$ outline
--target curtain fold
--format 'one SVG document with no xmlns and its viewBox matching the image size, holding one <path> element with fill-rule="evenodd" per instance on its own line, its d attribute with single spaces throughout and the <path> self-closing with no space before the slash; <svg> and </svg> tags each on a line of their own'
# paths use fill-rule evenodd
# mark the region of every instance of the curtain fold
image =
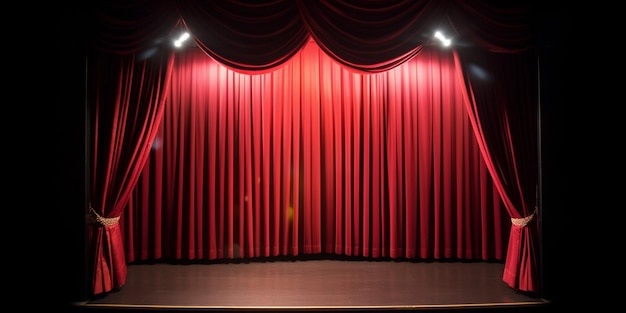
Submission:
<svg viewBox="0 0 626 313">
<path fill-rule="evenodd" d="M 535 41 L 534 8 L 524 2 L 458 1 L 302 1 L 278 0 L 262 4 L 251 1 L 132 1 L 98 0 L 94 50 L 115 56 L 90 69 L 90 83 L 103 92 L 94 95 L 98 116 L 92 125 L 94 153 L 91 193 L 95 229 L 90 232 L 89 250 L 94 252 L 94 284 L 101 293 L 124 284 L 125 266 L 120 251 L 135 250 L 120 243 L 117 233 L 123 231 L 125 240 L 138 236 L 129 229 L 121 230 L 117 223 L 107 226 L 98 223 L 119 217 L 125 205 L 136 207 L 137 194 L 129 195 L 137 181 L 148 183 L 160 175 L 169 177 L 193 167 L 223 180 L 189 176 L 162 185 L 164 198 L 155 200 L 165 212 L 160 222 L 172 222 L 163 231 L 176 231 L 176 241 L 165 244 L 155 237 L 149 255 L 168 254 L 173 246 L 177 256 L 214 257 L 264 254 L 279 255 L 324 252 L 389 256 L 416 255 L 474 255 L 465 249 L 476 238 L 445 227 L 411 226 L 416 219 L 452 225 L 473 214 L 462 209 L 477 206 L 490 211 L 499 201 L 490 199 L 487 180 L 463 173 L 464 168 L 476 167 L 476 159 L 461 161 L 450 146 L 472 147 L 466 134 L 455 134 L 455 142 L 446 142 L 444 128 L 463 120 L 443 107 L 433 112 L 401 106 L 412 91 L 402 91 L 396 96 L 381 85 L 397 84 L 416 74 L 388 72 L 403 67 L 435 43 L 430 34 L 438 27 L 448 32 L 459 48 L 456 66 L 469 73 L 467 61 L 472 53 L 533 54 Z M 518 124 L 515 113 L 522 105 L 536 106 L 534 99 L 524 99 L 513 109 L 515 93 L 490 99 L 475 79 L 466 83 L 466 94 L 448 101 L 465 101 L 473 129 L 488 170 L 479 171 L 493 176 L 512 223 L 534 216 L 526 227 L 511 226 L 504 280 L 515 289 L 539 292 L 536 217 L 530 196 L 536 189 L 525 172 L 536 172 L 536 156 L 529 152 L 538 145 L 531 126 L 536 116 Z M 226 68 L 212 68 L 218 80 L 231 86 L 211 96 L 207 102 L 227 104 L 217 108 L 199 108 L 193 124 L 168 121 L 181 128 L 206 124 L 207 132 L 173 140 L 180 151 L 202 149 L 203 142 L 214 142 L 216 146 L 203 152 L 206 158 L 185 159 L 174 149 L 158 157 L 153 150 L 150 159 L 162 157 L 167 166 L 148 174 L 144 166 L 149 146 L 170 143 L 154 141 L 159 118 L 175 118 L 144 106 L 187 97 L 172 91 L 165 96 L 167 71 L 137 78 L 140 65 L 151 68 L 154 62 L 162 65 L 166 45 L 177 30 L 190 30 L 196 47 Z M 338 76 L 344 88 L 360 91 L 356 95 L 328 93 L 327 77 L 314 80 L 298 71 L 313 71 L 314 65 L 299 64 L 311 38 L 326 56 L 347 68 L 338 69 L 322 56 L 316 66 Z M 483 220 L 483 228 L 498 217 L 485 214 L 465 220 L 464 232 L 470 234 L 476 219 Z M 208 207 L 216 210 L 194 212 L 192 226 L 189 213 L 168 211 L 173 207 L 187 208 Z M 211 194 L 210 200 L 180 195 L 193 185 L 197 194 Z M 493 103 L 502 109 L 494 122 L 486 117 Z M 470 182 L 482 185 L 478 198 L 468 196 Z M 421 197 L 409 192 L 417 185 L 420 191 L 443 196 Z M 518 94 L 531 94 L 535 86 L 516 86 Z M 279 88 L 277 76 L 293 85 L 291 91 Z M 510 133 L 509 146 L 492 137 Z M 424 208 L 434 206 L 446 208 L 440 216 Z M 499 79 L 516 83 L 519 79 L 500 73 Z M 387 106 L 377 107 L 372 99 L 386 99 Z M 328 97 L 342 106 L 324 107 Z M 499 60 L 486 67 L 490 72 L 499 69 Z M 158 88 L 144 85 L 143 81 L 161 82 Z M 191 252 L 189 246 L 215 247 Z M 373 80 L 364 73 L 388 75 Z M 496 170 L 506 162 L 508 172 L 500 173 Z M 102 71 L 120 72 L 113 76 L 101 76 Z M 281 167 L 281 173 L 258 169 Z M 334 221 L 334 229 L 317 228 Z M 293 105 L 266 105 L 280 100 Z M 197 229 L 209 229 L 210 234 L 198 235 Z M 441 154 L 429 155 L 424 148 L 431 148 Z M 521 154 L 530 161 L 509 159 Z M 468 241 L 461 246 L 450 247 L 452 242 Z M 427 234 L 435 234 L 435 243 L 430 243 Z M 264 211 L 256 200 L 273 209 Z M 414 141 L 426 134 L 433 139 Z M 104 90 L 114 90 L 117 100 Z M 323 141 L 310 141 L 320 135 Z M 430 172 L 432 179 L 420 176 Z M 482 250 L 483 258 L 492 255 Z M 261 96 L 250 90 L 262 90 Z M 505 121 L 510 124 L 490 126 Z M 142 194 L 144 201 L 152 195 Z M 483 245 L 492 240 L 483 238 Z M 419 177 L 409 175 L 418 171 Z"/>
</svg>

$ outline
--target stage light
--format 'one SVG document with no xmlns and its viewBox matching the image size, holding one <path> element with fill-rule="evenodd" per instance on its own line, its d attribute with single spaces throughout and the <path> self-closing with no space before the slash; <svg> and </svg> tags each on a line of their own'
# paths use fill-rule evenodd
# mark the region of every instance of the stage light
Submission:
<svg viewBox="0 0 626 313">
<path fill-rule="evenodd" d="M 451 44 L 451 40 L 445 37 L 440 31 L 436 31 L 435 33 L 435 37 L 440 40 L 445 47 L 450 46 Z"/>
<path fill-rule="evenodd" d="M 181 47 L 183 42 L 187 40 L 190 36 L 191 35 L 187 32 L 184 32 L 178 39 L 174 41 L 174 46 L 179 47 Z"/>
</svg>

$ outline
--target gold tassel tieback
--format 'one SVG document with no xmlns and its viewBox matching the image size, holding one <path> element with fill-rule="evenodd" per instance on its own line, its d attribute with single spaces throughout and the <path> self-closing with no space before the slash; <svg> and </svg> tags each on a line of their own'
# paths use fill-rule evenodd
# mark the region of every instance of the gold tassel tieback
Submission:
<svg viewBox="0 0 626 313">
<path fill-rule="evenodd" d="M 90 210 L 89 219 L 91 223 L 96 223 L 100 224 L 104 226 L 110 226 L 114 225 L 119 222 L 120 217 L 108 218 L 103 217 L 98 214 L 93 208 L 90 208 Z"/>
<path fill-rule="evenodd" d="M 532 214 L 526 217 L 520 218 L 511 218 L 511 221 L 513 225 L 521 227 L 524 227 L 533 219 L 537 212 L 537 207 L 535 207 L 535 209 Z"/>
</svg>

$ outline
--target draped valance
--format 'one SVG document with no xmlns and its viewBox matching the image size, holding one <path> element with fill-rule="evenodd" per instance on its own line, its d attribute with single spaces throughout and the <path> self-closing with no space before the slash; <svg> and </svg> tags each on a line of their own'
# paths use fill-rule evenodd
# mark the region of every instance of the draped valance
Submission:
<svg viewBox="0 0 626 313">
<path fill-rule="evenodd" d="M 456 42 L 455 49 L 472 47 L 492 52 L 511 53 L 529 50 L 535 47 L 533 7 L 525 2 L 513 5 L 509 2 L 413 0 L 373 1 L 324 0 L 316 1 L 292 0 L 258 1 L 190 1 L 101 1 L 97 16 L 95 47 L 108 52 L 123 54 L 138 52 L 146 56 L 164 45 L 171 45 L 171 40 L 181 30 L 190 31 L 196 45 L 206 53 L 223 64 L 232 68 L 247 71 L 266 70 L 281 64 L 297 53 L 311 37 L 326 53 L 340 63 L 359 70 L 370 72 L 388 70 L 415 56 L 425 45 L 435 44 L 433 37 L 434 30 L 441 30 Z"/>
</svg>

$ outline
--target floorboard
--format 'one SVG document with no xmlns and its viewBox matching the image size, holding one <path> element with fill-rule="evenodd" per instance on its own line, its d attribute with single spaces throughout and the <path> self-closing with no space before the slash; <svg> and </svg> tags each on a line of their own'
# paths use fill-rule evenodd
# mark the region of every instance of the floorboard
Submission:
<svg viewBox="0 0 626 313">
<path fill-rule="evenodd" d="M 502 281 L 504 265 L 500 263 L 482 262 L 429 262 L 419 261 L 315 259 L 311 260 L 278 260 L 270 259 L 260 261 L 201 263 L 182 264 L 170 263 L 129 264 L 126 285 L 121 288 L 77 305 L 76 308 L 95 311 L 107 309 L 122 311 L 204 311 L 208 312 L 277 311 L 403 311 L 480 310 L 493 309 L 524 312 L 544 312 L 549 306 L 547 302 L 535 295 L 515 291 Z"/>
</svg>

